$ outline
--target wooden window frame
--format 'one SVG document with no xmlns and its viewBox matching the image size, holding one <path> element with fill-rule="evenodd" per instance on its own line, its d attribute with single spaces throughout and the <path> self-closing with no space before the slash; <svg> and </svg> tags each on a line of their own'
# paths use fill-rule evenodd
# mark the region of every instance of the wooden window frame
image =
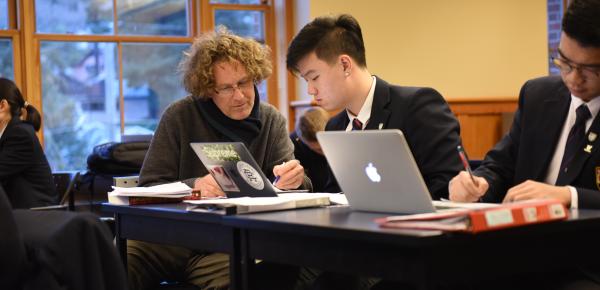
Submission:
<svg viewBox="0 0 600 290">
<path fill-rule="evenodd" d="M 122 45 L 132 43 L 190 43 L 202 32 L 214 29 L 214 13 L 216 9 L 235 10 L 250 10 L 263 11 L 265 19 L 265 42 L 272 48 L 273 66 L 273 75 L 267 80 L 268 100 L 274 107 L 279 107 L 279 94 L 277 84 L 277 66 L 275 6 L 277 2 L 270 0 L 258 5 L 224 4 L 211 4 L 209 0 L 187 0 L 188 30 L 188 36 L 156 36 L 134 35 L 118 35 L 118 29 L 117 0 L 113 0 L 113 20 L 115 24 L 113 34 L 107 35 L 85 35 L 37 33 L 36 28 L 35 0 L 8 0 L 9 30 L 0 30 L 0 37 L 12 39 L 13 46 L 14 78 L 27 100 L 37 108 L 43 115 L 42 96 L 42 75 L 40 55 L 40 46 L 43 41 L 78 42 L 107 42 L 116 44 L 119 67 L 119 101 L 122 109 L 124 100 L 123 91 Z M 120 120 L 121 132 L 124 133 L 124 110 L 120 110 Z M 39 137 L 43 144 L 43 130 L 40 130 Z"/>
</svg>

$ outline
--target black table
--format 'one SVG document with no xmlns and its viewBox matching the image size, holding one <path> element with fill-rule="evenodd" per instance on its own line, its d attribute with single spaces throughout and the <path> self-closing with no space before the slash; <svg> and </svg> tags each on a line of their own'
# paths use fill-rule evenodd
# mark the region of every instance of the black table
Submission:
<svg viewBox="0 0 600 290">
<path fill-rule="evenodd" d="M 347 273 L 381 277 L 385 279 L 408 281 L 423 289 L 431 289 L 440 284 L 459 282 L 469 279 L 493 279 L 540 271 L 552 271 L 582 265 L 599 258 L 596 252 L 600 241 L 600 211 L 572 211 L 569 221 L 548 223 L 494 231 L 475 235 L 462 233 L 444 233 L 437 231 L 417 231 L 381 229 L 372 221 L 385 214 L 354 212 L 345 207 L 333 207 L 232 216 L 225 217 L 224 224 L 241 230 L 240 235 L 241 256 L 242 262 L 257 259 Z M 243 287 L 247 287 L 247 281 L 243 281 Z"/>
<path fill-rule="evenodd" d="M 126 239 L 130 239 L 181 246 L 206 251 L 220 252 L 230 254 L 231 289 L 247 289 L 250 277 L 249 266 L 255 258 L 286 264 L 313 267 L 324 270 L 380 277 L 387 279 L 408 281 L 424 289 L 430 289 L 442 283 L 460 282 L 464 279 L 491 279 L 538 271 L 552 271 L 600 260 L 597 249 L 600 241 L 600 211 L 573 210 L 569 221 L 549 223 L 495 231 L 475 235 L 460 233 L 444 233 L 437 231 L 419 231 L 384 229 L 378 227 L 373 220 L 386 214 L 352 212 L 346 207 L 319 208 L 228 216 L 212 213 L 187 212 L 184 204 L 133 206 L 120 206 L 104 204 L 102 209 L 115 215 L 117 246 L 126 264 Z"/>
<path fill-rule="evenodd" d="M 246 266 L 239 263 L 240 259 L 239 230 L 223 224 L 223 215 L 214 213 L 186 212 L 186 205 L 182 203 L 172 204 L 146 205 L 127 206 L 123 205 L 114 205 L 106 203 L 102 205 L 103 211 L 113 213 L 115 217 L 115 224 L 116 246 L 127 269 L 126 240 L 130 239 L 185 247 L 202 251 L 226 253 L 230 255 L 230 269 L 231 289 L 241 289 L 242 279 L 238 274 L 244 272 L 239 267 Z"/>
</svg>

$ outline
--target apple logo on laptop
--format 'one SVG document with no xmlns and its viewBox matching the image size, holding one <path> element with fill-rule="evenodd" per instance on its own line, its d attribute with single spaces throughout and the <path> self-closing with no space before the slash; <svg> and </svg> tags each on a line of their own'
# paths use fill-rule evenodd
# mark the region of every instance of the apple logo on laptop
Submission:
<svg viewBox="0 0 600 290">
<path fill-rule="evenodd" d="M 367 167 L 365 169 L 366 174 L 371 181 L 377 183 L 381 181 L 381 176 L 378 174 L 377 169 L 372 163 L 369 163 Z"/>
</svg>

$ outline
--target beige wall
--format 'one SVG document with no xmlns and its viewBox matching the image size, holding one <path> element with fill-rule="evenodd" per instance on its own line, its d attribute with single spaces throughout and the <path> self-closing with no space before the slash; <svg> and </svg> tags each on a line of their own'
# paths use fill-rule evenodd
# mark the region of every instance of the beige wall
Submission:
<svg viewBox="0 0 600 290">
<path fill-rule="evenodd" d="M 349 13 L 356 17 L 361 25 L 366 46 L 368 67 L 371 72 L 395 84 L 406 85 L 431 86 L 437 89 L 448 99 L 465 98 L 516 97 L 522 84 L 528 79 L 547 74 L 547 47 L 546 0 L 337 0 L 310 0 L 310 18 L 326 14 Z"/>
</svg>

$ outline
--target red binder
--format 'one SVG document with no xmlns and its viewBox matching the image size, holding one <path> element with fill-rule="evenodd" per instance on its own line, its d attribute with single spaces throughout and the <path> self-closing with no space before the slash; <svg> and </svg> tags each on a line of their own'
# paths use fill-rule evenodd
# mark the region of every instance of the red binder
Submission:
<svg viewBox="0 0 600 290">
<path fill-rule="evenodd" d="M 545 199 L 541 200 L 532 200 L 503 204 L 493 207 L 478 209 L 460 209 L 443 211 L 432 213 L 397 216 L 392 216 L 375 220 L 381 227 L 390 228 L 435 230 L 450 231 L 458 231 L 475 233 L 505 228 L 552 221 L 563 220 L 568 219 L 568 211 L 560 201 L 552 199 Z"/>
</svg>

